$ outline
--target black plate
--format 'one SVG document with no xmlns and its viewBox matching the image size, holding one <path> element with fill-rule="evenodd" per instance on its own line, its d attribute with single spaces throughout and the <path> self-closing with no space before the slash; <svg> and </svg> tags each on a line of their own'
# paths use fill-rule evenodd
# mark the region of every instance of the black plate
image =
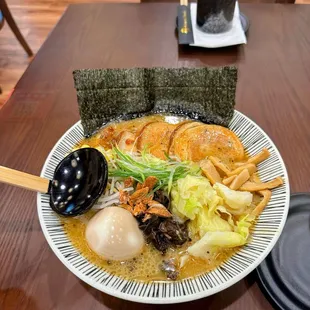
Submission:
<svg viewBox="0 0 310 310">
<path fill-rule="evenodd" d="M 289 310 L 301 310 L 310 309 L 310 193 L 299 193 L 291 195 L 289 214 L 283 231 L 276 245 L 268 256 L 260 265 L 257 269 L 258 278 L 262 289 L 267 295 L 271 301 L 278 309 Z"/>
</svg>

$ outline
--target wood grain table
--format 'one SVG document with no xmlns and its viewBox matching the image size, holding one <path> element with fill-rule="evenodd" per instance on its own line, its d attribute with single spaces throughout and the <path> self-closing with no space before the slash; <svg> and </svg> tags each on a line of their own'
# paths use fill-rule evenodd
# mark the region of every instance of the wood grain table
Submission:
<svg viewBox="0 0 310 310">
<path fill-rule="evenodd" d="M 48 153 L 65 131 L 79 119 L 75 91 L 73 87 L 72 70 L 79 68 L 115 68 L 145 66 L 183 67 L 237 64 L 239 68 L 239 77 L 236 96 L 237 108 L 259 124 L 273 140 L 279 149 L 287 166 L 293 192 L 309 191 L 310 185 L 309 173 L 310 169 L 310 55 L 310 6 L 273 4 L 241 5 L 242 11 L 247 14 L 251 22 L 247 45 L 216 50 L 208 50 L 196 48 L 178 48 L 174 30 L 175 24 L 176 4 L 113 4 L 73 5 L 69 7 L 17 85 L 12 97 L 0 112 L 0 164 L 32 173 L 39 174 Z M 104 294 L 86 285 L 67 270 L 51 251 L 41 232 L 36 211 L 36 193 L 0 184 L 0 310 L 100 309 L 185 309 L 189 308 L 206 309 L 273 309 L 260 290 L 253 274 L 219 294 L 194 302 L 177 305 L 161 306 L 143 305 L 125 301 Z"/>
</svg>

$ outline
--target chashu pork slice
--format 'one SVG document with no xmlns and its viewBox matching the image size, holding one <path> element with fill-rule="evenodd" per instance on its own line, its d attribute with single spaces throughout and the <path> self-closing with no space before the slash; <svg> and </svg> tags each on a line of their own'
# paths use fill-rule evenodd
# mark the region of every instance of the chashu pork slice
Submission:
<svg viewBox="0 0 310 310">
<path fill-rule="evenodd" d="M 161 159 L 165 160 L 167 157 L 170 137 L 177 125 L 173 124 L 170 124 L 166 122 L 152 122 L 144 126 L 139 135 L 137 139 L 137 149 L 141 151 L 145 149 L 155 156 Z"/>
<path fill-rule="evenodd" d="M 118 136 L 116 141 L 118 146 L 120 150 L 127 152 L 134 152 L 136 151 L 135 142 L 136 137 L 134 133 L 127 131 L 122 131 Z"/>
<path fill-rule="evenodd" d="M 174 142 L 174 155 L 183 160 L 190 160 L 196 162 L 204 159 L 208 156 L 215 156 L 224 161 L 225 162 L 238 161 L 244 159 L 244 148 L 238 137 L 231 131 L 227 128 L 221 126 L 204 124 L 187 129 L 173 138 L 179 140 Z"/>
<path fill-rule="evenodd" d="M 180 143 L 181 140 L 179 138 L 182 133 L 186 130 L 203 124 L 204 123 L 188 120 L 185 121 L 180 123 L 179 123 L 171 135 L 169 143 L 169 155 L 174 155 L 174 149 L 175 145 Z"/>
</svg>

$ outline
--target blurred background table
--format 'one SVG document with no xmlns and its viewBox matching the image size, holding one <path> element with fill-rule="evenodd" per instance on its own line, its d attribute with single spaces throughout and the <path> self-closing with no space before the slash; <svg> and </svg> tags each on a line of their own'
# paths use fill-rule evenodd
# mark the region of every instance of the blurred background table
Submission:
<svg viewBox="0 0 310 310">
<path fill-rule="evenodd" d="M 310 179 L 307 174 L 310 169 L 310 129 L 310 59 L 309 55 L 310 45 L 310 6 L 270 4 L 242 4 L 241 9 L 250 19 L 251 25 L 248 35 L 248 45 L 214 50 L 194 48 L 178 48 L 175 30 L 176 3 L 164 4 L 82 4 L 69 7 L 20 80 L 7 104 L 0 111 L 0 164 L 35 174 L 39 174 L 48 153 L 64 132 L 79 119 L 75 91 L 73 87 L 72 70 L 79 68 L 107 68 L 164 66 L 168 67 L 211 66 L 238 64 L 239 76 L 236 96 L 237 108 L 259 124 L 274 141 L 283 157 L 288 169 L 292 191 L 307 191 L 310 187 Z M 51 251 L 41 232 L 36 211 L 36 194 L 0 184 L 0 309 L 36 310 L 41 309 L 151 309 L 155 308 L 172 309 L 186 309 L 190 307 L 209 309 L 273 309 L 260 290 L 253 274 L 219 294 L 187 304 L 163 306 L 142 305 L 124 301 L 104 294 L 86 285 L 67 270 Z"/>
<path fill-rule="evenodd" d="M 6 1 L 13 16 L 22 34 L 30 46 L 32 50 L 36 53 L 42 45 L 44 41 L 66 9 L 70 4 L 85 3 L 102 3 L 106 2 L 119 3 L 132 3 L 171 2 L 178 3 L 180 0 L 0 0 L 0 4 Z M 28 57 L 9 27 L 7 22 L 1 31 L 1 12 L 0 14 L 0 86 L 2 95 L 0 90 L 0 109 L 4 105 L 13 89 L 32 59 L 32 57 Z M 302 3 L 306 3 L 310 4 L 310 0 L 239 0 L 239 3 L 294 3 L 298 4 Z"/>
</svg>

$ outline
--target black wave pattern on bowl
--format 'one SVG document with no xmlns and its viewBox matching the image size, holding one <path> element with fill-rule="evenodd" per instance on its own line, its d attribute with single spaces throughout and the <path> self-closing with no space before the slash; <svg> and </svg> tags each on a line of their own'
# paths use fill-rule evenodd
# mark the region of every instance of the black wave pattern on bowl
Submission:
<svg viewBox="0 0 310 310">
<path fill-rule="evenodd" d="M 38 194 L 38 211 L 40 223 L 44 234 L 52 250 L 71 272 L 90 285 L 108 294 L 121 298 L 138 302 L 151 303 L 177 303 L 202 298 L 218 292 L 234 284 L 255 269 L 260 261 L 267 256 L 277 239 L 286 220 L 289 200 L 289 188 L 287 174 L 285 167 L 278 152 L 271 141 L 257 125 L 239 112 L 235 111 L 234 116 L 228 127 L 237 134 L 250 155 L 256 154 L 264 147 L 268 148 L 271 154 L 269 158 L 258 166 L 262 181 L 267 181 L 277 176 L 281 176 L 284 180 L 284 185 L 273 190 L 272 197 L 268 205 L 260 216 L 253 230 L 249 242 L 230 258 L 213 271 L 195 277 L 173 282 L 140 282 L 133 280 L 128 280 L 109 273 L 90 262 L 80 254 L 67 237 L 57 216 L 50 208 L 48 195 Z M 83 128 L 79 121 L 61 139 L 51 152 L 42 171 L 41 175 L 47 178 L 51 178 L 55 167 L 58 163 L 72 148 L 78 142 L 83 138 Z"/>
</svg>

